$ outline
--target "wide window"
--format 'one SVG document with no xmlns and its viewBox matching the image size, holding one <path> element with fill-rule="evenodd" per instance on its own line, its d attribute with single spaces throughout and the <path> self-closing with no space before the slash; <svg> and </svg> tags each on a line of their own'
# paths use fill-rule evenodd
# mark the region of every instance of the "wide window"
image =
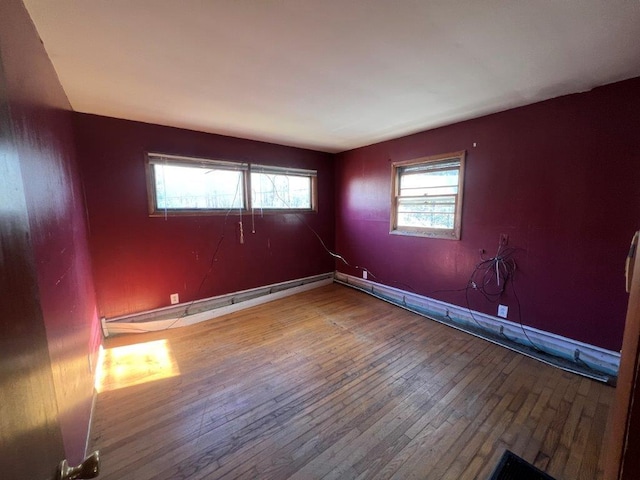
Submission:
<svg viewBox="0 0 640 480">
<path fill-rule="evenodd" d="M 253 208 L 264 210 L 285 210 L 308 211 L 315 210 L 316 172 L 312 170 L 290 169 L 224 161 L 201 159 L 151 153 L 147 157 L 147 174 L 149 209 L 151 216 L 180 215 L 195 215 L 224 213 L 234 209 L 245 211 Z"/>
<path fill-rule="evenodd" d="M 393 189 L 391 221 L 391 233 L 395 234 L 414 235 L 441 238 L 459 239 L 460 235 L 465 151 L 394 163 L 392 167 L 392 181 Z"/>
</svg>

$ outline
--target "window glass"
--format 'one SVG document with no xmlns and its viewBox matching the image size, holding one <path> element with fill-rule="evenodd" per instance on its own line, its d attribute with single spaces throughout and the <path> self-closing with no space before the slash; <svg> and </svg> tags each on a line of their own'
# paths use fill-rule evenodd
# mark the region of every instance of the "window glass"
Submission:
<svg viewBox="0 0 640 480">
<path fill-rule="evenodd" d="M 312 208 L 312 178 L 309 176 L 303 176 L 269 173 L 260 173 L 252 172 L 251 176 L 252 196 L 252 204 L 253 208 L 269 209 L 303 209 L 307 210 Z"/>
<path fill-rule="evenodd" d="M 244 196 L 242 191 L 243 181 L 243 172 L 239 171 L 199 167 L 173 165 L 153 164 L 154 171 L 156 198 L 156 205 L 159 210 L 170 209 L 219 209 L 244 208 Z"/>
</svg>

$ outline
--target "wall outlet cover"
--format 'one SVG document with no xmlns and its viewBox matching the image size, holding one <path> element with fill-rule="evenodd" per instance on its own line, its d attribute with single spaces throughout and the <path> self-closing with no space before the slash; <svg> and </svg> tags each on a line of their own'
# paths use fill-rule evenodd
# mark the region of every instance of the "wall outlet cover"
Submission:
<svg viewBox="0 0 640 480">
<path fill-rule="evenodd" d="M 362 277 L 363 279 L 367 279 L 368 278 L 368 274 L 367 270 L 363 270 L 362 273 Z"/>
<path fill-rule="evenodd" d="M 172 305 L 175 304 L 179 303 L 179 294 L 177 293 L 175 293 L 170 295 L 170 301 Z"/>
<path fill-rule="evenodd" d="M 499 304 L 501 305 L 498 306 L 498 316 L 503 318 L 507 318 L 508 312 L 508 306 Z"/>
</svg>

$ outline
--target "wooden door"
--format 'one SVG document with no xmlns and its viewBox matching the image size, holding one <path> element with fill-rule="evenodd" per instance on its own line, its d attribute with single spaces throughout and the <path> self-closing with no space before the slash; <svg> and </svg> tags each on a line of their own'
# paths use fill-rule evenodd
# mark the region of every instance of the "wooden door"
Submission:
<svg viewBox="0 0 640 480">
<path fill-rule="evenodd" d="M 638 378 L 640 362 L 640 261 L 631 262 L 628 274 L 632 275 L 629 289 L 629 301 L 624 332 L 619 374 L 611 420 L 611 429 L 608 445 L 604 445 L 608 450 L 607 463 L 605 467 L 605 480 L 636 480 L 640 478 L 640 379 Z M 630 253 L 637 261 L 637 248 L 632 248 Z"/>
<path fill-rule="evenodd" d="M 5 480 L 22 479 L 50 479 L 59 461 L 64 458 L 63 442 L 58 420 L 58 413 L 44 321 L 39 300 L 34 256 L 30 240 L 30 231 L 19 158 L 15 149 L 6 91 L 2 59 L 0 55 L 0 478 Z"/>
</svg>

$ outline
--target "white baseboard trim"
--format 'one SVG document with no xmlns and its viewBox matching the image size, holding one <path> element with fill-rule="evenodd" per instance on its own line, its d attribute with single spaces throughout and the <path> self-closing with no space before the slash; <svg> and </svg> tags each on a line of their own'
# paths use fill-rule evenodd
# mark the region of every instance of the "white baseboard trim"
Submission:
<svg viewBox="0 0 640 480">
<path fill-rule="evenodd" d="M 201 300 L 191 304 L 187 303 L 162 308 L 137 314 L 103 320 L 102 325 L 106 336 L 114 334 L 139 333 L 157 331 L 191 325 L 245 309 L 333 283 L 333 272 L 237 292 Z M 193 313 L 183 316 L 187 309 Z"/>
<path fill-rule="evenodd" d="M 398 289 L 335 271 L 336 281 L 358 289 L 377 297 L 425 316 L 437 321 L 475 334 L 481 329 L 493 337 L 506 337 L 516 343 L 526 346 L 531 345 L 527 337 L 539 348 L 551 355 L 577 364 L 585 364 L 593 370 L 613 377 L 617 376 L 621 353 L 608 350 L 572 339 L 476 311 L 472 312 L 467 308 Z M 577 354 L 578 360 L 574 359 Z"/>
</svg>

